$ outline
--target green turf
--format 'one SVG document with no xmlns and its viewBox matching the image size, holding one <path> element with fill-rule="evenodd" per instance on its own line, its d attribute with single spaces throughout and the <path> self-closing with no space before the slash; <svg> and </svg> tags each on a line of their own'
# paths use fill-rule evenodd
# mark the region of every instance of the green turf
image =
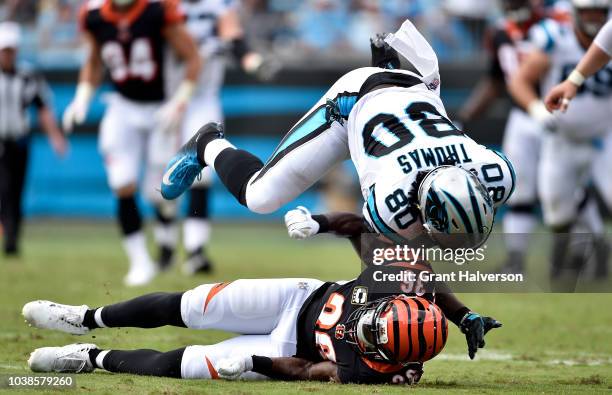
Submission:
<svg viewBox="0 0 612 395">
<path fill-rule="evenodd" d="M 23 257 L 19 260 L 0 260 L 0 374 L 23 374 L 28 372 L 26 362 L 29 352 L 38 347 L 76 342 L 94 342 L 104 348 L 149 348 L 168 350 L 186 345 L 215 343 L 232 335 L 221 332 L 163 328 L 151 330 L 127 329 L 111 329 L 78 338 L 63 334 L 27 328 L 20 314 L 22 305 L 28 301 L 42 298 L 73 304 L 102 305 L 152 291 L 172 291 L 188 289 L 201 283 L 252 277 L 314 277 L 324 279 L 350 279 L 360 269 L 347 242 L 333 239 L 304 242 L 290 241 L 281 227 L 250 225 L 223 225 L 215 228 L 211 252 L 218 268 L 213 276 L 192 278 L 183 277 L 176 268 L 160 277 L 149 286 L 139 289 L 126 289 L 120 284 L 127 267 L 115 227 L 111 224 L 50 223 L 33 224 L 26 227 Z M 492 315 L 504 323 L 504 327 L 489 334 L 486 348 L 474 362 L 467 359 L 464 338 L 453 325 L 446 348 L 438 358 L 426 364 L 425 374 L 417 390 L 426 393 L 466 392 L 551 393 L 586 392 L 591 393 L 611 393 L 612 382 L 612 294 L 555 295 L 547 294 L 470 294 L 462 297 L 475 310 Z M 193 381 L 151 378 L 98 372 L 76 377 L 78 390 L 99 393 L 263 393 L 330 392 L 403 393 L 407 389 L 388 386 L 346 386 L 316 383 Z"/>
</svg>

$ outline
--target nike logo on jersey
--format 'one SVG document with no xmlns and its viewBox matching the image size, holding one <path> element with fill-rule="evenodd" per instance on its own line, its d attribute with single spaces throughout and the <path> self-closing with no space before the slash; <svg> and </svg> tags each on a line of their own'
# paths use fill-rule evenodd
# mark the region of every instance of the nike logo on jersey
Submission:
<svg viewBox="0 0 612 395">
<path fill-rule="evenodd" d="M 165 173 L 162 179 L 162 183 L 167 186 L 169 186 L 173 185 L 173 184 L 170 179 L 171 174 L 172 174 L 177 167 L 185 160 L 185 157 L 182 157 L 182 158 L 173 164 Z"/>
</svg>

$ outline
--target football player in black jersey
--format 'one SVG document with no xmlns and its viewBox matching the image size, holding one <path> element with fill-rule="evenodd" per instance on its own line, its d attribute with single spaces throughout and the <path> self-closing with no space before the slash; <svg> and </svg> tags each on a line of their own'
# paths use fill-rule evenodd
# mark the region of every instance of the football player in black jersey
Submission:
<svg viewBox="0 0 612 395">
<path fill-rule="evenodd" d="M 485 333 L 502 325 L 495 320 L 472 312 L 456 298 L 444 284 L 421 279 L 420 273 L 432 271 L 425 262 L 396 262 L 382 267 L 369 266 L 355 280 L 344 282 L 325 282 L 313 279 L 237 280 L 229 283 L 205 284 L 186 292 L 176 293 L 155 293 L 112 305 L 91 309 L 87 306 L 69 306 L 47 301 L 34 301 L 24 305 L 23 314 L 32 326 L 75 334 L 85 334 L 96 328 L 113 327 L 133 327 L 150 328 L 168 325 L 198 329 L 217 329 L 231 331 L 242 335 L 214 345 L 185 347 L 164 353 L 152 350 L 103 350 L 92 344 L 74 344 L 62 347 L 48 347 L 35 350 L 28 361 L 32 371 L 90 372 L 97 368 L 115 372 L 183 378 L 228 378 L 255 379 L 264 376 L 274 379 L 293 380 L 332 380 L 342 383 L 415 383 L 421 378 L 422 363 L 434 357 L 444 346 L 447 335 L 447 319 L 455 323 L 466 336 L 470 358 L 483 346 Z M 353 214 L 332 214 L 317 217 L 320 229 L 354 239 L 364 231 L 364 219 Z"/>
<path fill-rule="evenodd" d="M 116 92 L 110 98 L 100 127 L 99 146 L 103 157 L 109 185 L 118 200 L 118 218 L 131 267 L 124 281 L 129 286 L 143 285 L 153 278 L 157 270 L 147 251 L 140 213 L 135 198 L 143 157 L 146 157 L 144 195 L 155 204 L 158 221 L 155 231 L 156 240 L 160 247 L 159 265 L 163 268 L 171 259 L 178 234 L 176 226 L 172 224 L 174 207 L 163 203 L 155 189 L 161 178 L 167 157 L 178 143 L 178 127 L 200 73 L 201 63 L 195 43 L 184 27 L 184 17 L 176 0 L 90 0 L 84 3 L 80 16 L 81 29 L 89 48 L 88 57 L 81 69 L 75 97 L 64 113 L 64 130 L 71 131 L 75 124 L 84 123 L 96 86 L 100 84 L 103 70 L 107 69 Z M 186 64 L 183 80 L 173 97 L 168 98 L 164 90 L 165 84 L 164 53 L 169 46 Z"/>
</svg>

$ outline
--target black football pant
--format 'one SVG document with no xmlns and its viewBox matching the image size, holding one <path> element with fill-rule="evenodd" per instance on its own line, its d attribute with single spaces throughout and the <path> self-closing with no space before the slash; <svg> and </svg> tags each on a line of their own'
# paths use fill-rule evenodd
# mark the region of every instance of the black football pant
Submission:
<svg viewBox="0 0 612 395">
<path fill-rule="evenodd" d="M 4 242 L 3 246 L 5 254 L 16 254 L 18 251 L 18 242 L 22 219 L 22 195 L 24 186 L 28 157 L 28 138 L 15 141 L 11 140 L 0 140 L 0 220 L 2 225 Z"/>
</svg>

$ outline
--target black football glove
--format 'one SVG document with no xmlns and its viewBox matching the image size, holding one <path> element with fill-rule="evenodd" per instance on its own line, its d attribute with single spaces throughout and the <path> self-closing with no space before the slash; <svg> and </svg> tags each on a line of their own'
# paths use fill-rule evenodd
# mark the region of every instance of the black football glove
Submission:
<svg viewBox="0 0 612 395">
<path fill-rule="evenodd" d="M 401 69 L 401 63 L 397 51 L 389 46 L 384 40 L 387 34 L 378 34 L 370 39 L 371 53 L 371 67 L 378 67 L 386 69 Z"/>
<path fill-rule="evenodd" d="M 474 312 L 467 312 L 460 322 L 460 331 L 465 334 L 468 347 L 468 352 L 470 359 L 474 359 L 476 353 L 479 348 L 483 348 L 485 345 L 484 335 L 493 328 L 498 328 L 502 326 L 501 322 L 498 321 L 491 317 L 483 317 Z"/>
</svg>

